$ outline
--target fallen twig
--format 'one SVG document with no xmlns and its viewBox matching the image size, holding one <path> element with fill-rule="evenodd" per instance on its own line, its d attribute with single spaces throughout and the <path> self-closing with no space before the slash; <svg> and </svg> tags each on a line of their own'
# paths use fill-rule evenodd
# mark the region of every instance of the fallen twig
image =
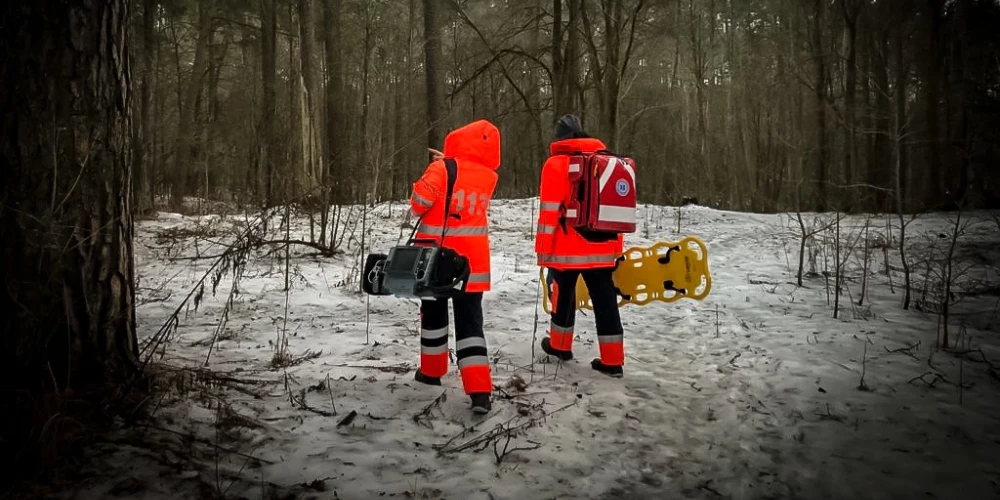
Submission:
<svg viewBox="0 0 1000 500">
<path fill-rule="evenodd" d="M 343 253 L 342 251 L 333 249 L 321 244 L 302 240 L 264 240 L 255 238 L 248 242 L 250 249 L 257 249 L 266 246 L 286 246 L 296 245 L 308 247 L 316 250 L 320 256 L 329 257 Z M 165 259 L 170 262 L 192 261 L 216 259 L 227 256 L 229 251 L 219 254 L 196 256 L 187 256 L 169 257 Z M 274 251 L 264 255 L 264 257 L 270 256 Z M 223 245 L 223 243 L 218 244 Z"/>
<path fill-rule="evenodd" d="M 314 360 L 322 355 L 322 351 L 315 352 L 307 349 L 305 352 L 298 356 L 293 357 L 285 355 L 277 354 L 272 358 L 271 366 L 272 370 L 296 366 L 305 362 Z"/>
<path fill-rule="evenodd" d="M 342 364 L 333 366 L 360 369 L 372 369 L 388 373 L 404 374 L 413 370 L 413 367 L 406 363 L 396 365 L 383 366 L 367 365 Z"/>
<path fill-rule="evenodd" d="M 933 372 L 926 372 L 909 380 L 908 383 L 909 384 L 919 380 L 924 383 L 927 387 L 931 388 L 935 387 L 937 382 L 941 381 L 948 382 L 943 375 Z M 924 378 L 929 375 L 933 375 L 931 381 L 929 382 Z"/>
<path fill-rule="evenodd" d="M 352 410 L 348 414 L 339 421 L 336 425 L 337 428 L 350 424 L 358 414 L 356 410 Z"/>
<path fill-rule="evenodd" d="M 511 434 L 507 434 L 505 442 L 502 450 L 498 450 L 499 444 L 499 440 L 493 441 L 494 454 L 497 465 L 500 465 L 505 457 L 511 453 L 518 451 L 529 451 L 537 449 L 542 445 L 540 443 L 529 441 L 532 445 L 527 447 L 519 447 L 509 448 L 509 444 L 513 437 Z"/>
<path fill-rule="evenodd" d="M 729 364 L 735 367 L 736 366 L 734 363 L 736 360 L 742 356 L 742 352 L 738 352 L 735 356 L 730 359 L 728 363 Z"/>
<path fill-rule="evenodd" d="M 890 350 L 886 347 L 883 347 L 887 353 L 901 353 L 911 357 L 914 359 L 919 359 L 912 351 L 916 349 L 921 345 L 921 341 L 917 341 L 916 343 L 907 347 L 899 348 Z"/>
<path fill-rule="evenodd" d="M 412 419 L 416 424 L 425 425 L 429 428 L 433 428 L 433 425 L 430 421 L 430 416 L 432 411 L 440 406 L 440 404 L 447 400 L 446 396 L 447 392 L 442 392 L 442 394 L 437 397 L 430 403 L 425 406 L 419 413 L 414 415 Z"/>
<path fill-rule="evenodd" d="M 329 417 L 336 416 L 336 413 L 327 412 L 327 411 L 314 408 L 310 406 L 306 403 L 303 389 L 303 394 L 298 397 L 297 398 L 294 394 L 290 394 L 290 399 L 293 404 L 301 409 L 309 411 L 317 414 L 322 416 Z"/>
<path fill-rule="evenodd" d="M 987 364 L 994 370 L 998 367 L 993 362 L 989 360 L 981 348 L 971 349 L 960 351 L 946 351 L 951 355 L 963 357 L 971 362 Z M 974 358 L 972 354 L 978 354 L 980 358 Z"/>
<path fill-rule="evenodd" d="M 326 379 L 326 384 L 330 398 L 331 402 L 333 416 L 337 416 L 337 412 L 331 385 L 330 377 L 328 372 Z"/>
<path fill-rule="evenodd" d="M 458 438 L 468 433 L 470 429 L 465 429 L 460 433 L 452 438 L 443 445 L 434 445 L 440 455 L 459 452 L 482 445 L 487 445 L 492 441 L 528 428 L 540 421 L 577 404 L 575 401 L 553 411 L 540 416 L 528 418 L 526 421 L 512 426 L 513 422 L 524 417 L 519 415 L 499 424 L 487 431 L 457 446 L 450 447 L 451 443 Z"/>
<path fill-rule="evenodd" d="M 697 485 L 698 488 L 704 490 L 713 494 L 717 496 L 722 497 L 723 495 L 718 491 L 710 486 L 712 480 L 707 480 Z"/>
</svg>

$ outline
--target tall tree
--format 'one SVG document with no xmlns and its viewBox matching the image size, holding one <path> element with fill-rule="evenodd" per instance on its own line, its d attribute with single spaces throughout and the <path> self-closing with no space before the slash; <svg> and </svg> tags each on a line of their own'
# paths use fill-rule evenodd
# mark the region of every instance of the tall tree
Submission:
<svg viewBox="0 0 1000 500">
<path fill-rule="evenodd" d="M 928 180 L 925 195 L 926 206 L 944 208 L 943 193 L 945 174 L 942 168 L 940 122 L 939 124 L 940 88 L 940 63 L 943 4 L 944 0 L 926 0 L 924 12 L 927 34 L 926 43 L 927 51 L 924 57 L 923 71 L 925 90 L 925 107 L 926 133 L 925 142 L 927 150 L 928 170 Z"/>
<path fill-rule="evenodd" d="M 174 163 L 172 171 L 171 199 L 179 204 L 179 197 L 186 195 L 193 187 L 192 175 L 194 171 L 192 167 L 197 153 L 192 146 L 194 138 L 198 136 L 196 108 L 202 93 L 210 58 L 210 43 L 214 30 L 214 22 L 215 0 L 198 0 L 198 27 L 194 61 L 183 95 L 183 101 L 179 103 L 180 115 L 178 122 L 176 148 L 174 152 Z"/>
<path fill-rule="evenodd" d="M 18 463 L 24 465 L 65 443 L 44 431 L 63 427 L 54 421 L 83 418 L 66 401 L 97 403 L 136 370 L 138 353 L 135 327 L 131 155 L 130 139 L 132 94 L 127 31 L 129 1 L 123 0 L 39 0 L 28 6 L 23 2 L 5 2 L 0 12 L 5 24 L 0 40 L 0 51 L 6 60 L 0 71 L 4 84 L 0 89 L 0 159 L 0 245 L 4 282 L 0 290 L 1 363 L 17 377 L 4 376 L 0 417 L 0 454 L 30 451 L 19 456 Z M 90 404 L 89 411 L 99 414 L 104 404 Z"/>
<path fill-rule="evenodd" d="M 850 186 L 854 181 L 855 175 L 857 148 L 856 143 L 857 131 L 856 120 L 857 70 L 857 51 L 859 18 L 865 3 L 857 0 L 841 0 L 840 3 L 844 21 L 847 47 L 847 55 L 845 63 L 845 94 L 844 143 L 844 152 L 843 179 L 846 185 Z"/>
<path fill-rule="evenodd" d="M 346 173 L 339 168 L 342 163 L 341 159 L 344 154 L 345 135 L 343 115 L 344 86 L 342 38 L 342 0 L 323 0 L 324 9 L 326 77 L 327 145 L 327 165 L 325 179 L 326 183 L 332 190 L 335 179 L 342 179 Z M 337 201 L 343 201 L 342 193 L 338 188 L 334 193 L 338 194 Z M 324 223 L 324 234 L 326 228 Z"/>
<path fill-rule="evenodd" d="M 567 0 L 568 14 L 568 25 L 563 25 L 563 0 L 553 0 L 552 55 L 553 80 L 552 85 L 554 114 L 556 118 L 569 113 L 580 113 L 578 93 L 579 83 L 578 55 L 579 47 L 579 23 L 582 0 Z"/>
<path fill-rule="evenodd" d="M 426 102 L 427 134 L 428 147 L 439 148 L 443 146 L 444 136 L 442 122 L 444 111 L 444 102 L 443 98 L 444 84 L 442 60 L 442 14 L 439 10 L 443 3 L 436 0 L 423 0 L 424 16 L 424 37 Z"/>
<path fill-rule="evenodd" d="M 322 102 L 318 76 L 319 58 L 316 34 L 317 15 L 316 0 L 298 0 L 298 9 L 301 71 L 300 76 L 301 133 L 302 174 L 299 178 L 300 185 L 296 187 L 304 193 L 309 191 L 317 185 L 322 178 L 323 162 L 321 137 L 322 123 L 322 116 L 320 112 Z"/>
<path fill-rule="evenodd" d="M 258 178 L 262 181 L 262 187 L 264 194 L 264 202 L 267 207 L 273 203 L 275 194 L 273 185 L 275 164 L 278 157 L 276 153 L 277 141 L 274 122 L 277 103 L 276 89 L 277 85 L 276 61 L 277 57 L 277 12 L 276 0 L 260 0 L 261 19 L 262 23 L 261 38 L 261 69 L 263 93 L 259 119 L 259 128 L 261 132 L 259 147 L 261 151 L 259 158 Z"/>
<path fill-rule="evenodd" d="M 141 32 L 142 36 L 141 63 L 140 117 L 133 142 L 133 157 L 136 180 L 134 188 L 137 208 L 140 212 L 152 209 L 154 200 L 150 172 L 156 170 L 156 165 L 151 161 L 153 156 L 152 139 L 153 132 L 151 107 L 154 87 L 155 59 L 157 44 L 155 25 L 155 20 L 159 6 L 157 0 L 142 0 Z"/>
<path fill-rule="evenodd" d="M 870 139 L 871 148 L 868 157 L 867 173 L 866 177 L 869 184 L 883 188 L 888 188 L 895 185 L 890 174 L 894 170 L 886 167 L 892 165 L 890 140 L 893 136 L 890 126 L 892 116 L 890 83 L 891 56 L 889 40 L 892 34 L 891 10 L 884 5 L 880 4 L 874 8 L 868 24 L 871 42 L 869 48 L 868 66 L 870 67 L 870 91 L 865 95 L 873 95 L 875 103 L 871 113 L 872 135 Z M 876 190 L 874 194 L 875 207 L 882 209 L 895 209 L 886 205 L 885 191 Z M 905 97 L 900 101 L 905 103 Z"/>
<path fill-rule="evenodd" d="M 827 139 L 827 120 L 826 116 L 827 106 L 827 65 L 823 43 L 824 35 L 823 24 L 824 0 L 815 0 L 813 16 L 812 41 L 813 59 L 815 70 L 814 92 L 815 98 L 816 144 L 816 171 L 815 175 L 817 196 L 816 203 L 816 210 L 825 211 L 829 204 L 827 184 L 829 181 Z"/>
</svg>

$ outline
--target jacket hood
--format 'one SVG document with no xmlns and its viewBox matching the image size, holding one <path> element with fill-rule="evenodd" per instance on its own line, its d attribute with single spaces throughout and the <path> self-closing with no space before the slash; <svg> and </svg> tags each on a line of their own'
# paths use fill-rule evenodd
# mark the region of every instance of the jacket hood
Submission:
<svg viewBox="0 0 1000 500">
<path fill-rule="evenodd" d="M 443 155 L 447 157 L 475 162 L 491 169 L 496 170 L 500 165 L 501 147 L 500 133 L 496 126 L 486 120 L 478 120 L 454 130 L 447 135 L 444 142 Z"/>
<path fill-rule="evenodd" d="M 601 140 L 594 138 L 574 138 L 555 141 L 550 144 L 550 154 L 554 155 L 559 154 L 569 154 L 578 152 L 583 153 L 589 153 L 601 150 L 606 149 L 605 145 Z"/>
</svg>

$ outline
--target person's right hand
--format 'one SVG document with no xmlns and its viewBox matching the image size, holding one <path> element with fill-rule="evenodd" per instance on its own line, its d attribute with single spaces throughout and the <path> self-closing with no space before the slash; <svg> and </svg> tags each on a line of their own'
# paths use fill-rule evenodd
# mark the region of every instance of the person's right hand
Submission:
<svg viewBox="0 0 1000 500">
<path fill-rule="evenodd" d="M 435 161 L 443 159 L 444 157 L 443 153 L 435 149 L 431 148 L 427 148 L 429 152 L 430 152 L 432 157 L 432 161 Z"/>
</svg>

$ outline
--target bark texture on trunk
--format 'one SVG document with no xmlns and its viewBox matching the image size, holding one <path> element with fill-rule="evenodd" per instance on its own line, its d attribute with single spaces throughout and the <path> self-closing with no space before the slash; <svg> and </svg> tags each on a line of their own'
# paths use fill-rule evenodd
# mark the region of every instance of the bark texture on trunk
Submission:
<svg viewBox="0 0 1000 500">
<path fill-rule="evenodd" d="M 426 96 L 427 135 L 428 147 L 443 149 L 443 141 L 445 134 L 445 128 L 442 124 L 444 106 L 441 92 L 444 87 L 441 65 L 442 60 L 441 27 L 440 18 L 444 5 L 432 0 L 424 0 L 424 41 Z"/>
<path fill-rule="evenodd" d="M 262 166 L 259 172 L 260 180 L 264 194 L 265 206 L 271 206 L 275 201 L 276 194 L 273 187 L 275 163 L 278 157 L 276 153 L 277 143 L 277 138 L 274 124 L 277 98 L 276 94 L 277 90 L 276 56 L 277 46 L 277 8 L 275 0 L 261 0 L 262 26 L 261 45 L 262 85 L 263 92 L 261 112 L 259 118 L 262 141 L 260 159 Z"/>
<path fill-rule="evenodd" d="M 50 421 L 71 418 L 62 402 L 108 393 L 136 370 L 138 353 L 135 328 L 131 156 L 131 79 L 127 42 L 128 3 L 124 0 L 40 0 L 29 7 L 20 2 L 7 2 L 0 10 L 5 26 L 0 39 L 0 51 L 7 60 L 0 72 L 4 85 L 0 87 L 0 159 L 0 242 L 3 282 L 0 292 L 1 363 L 17 377 L 3 376 L 2 391 L 14 393 L 0 402 L 0 448 L 17 453 L 21 466 L 65 444 L 42 430 Z"/>
</svg>

